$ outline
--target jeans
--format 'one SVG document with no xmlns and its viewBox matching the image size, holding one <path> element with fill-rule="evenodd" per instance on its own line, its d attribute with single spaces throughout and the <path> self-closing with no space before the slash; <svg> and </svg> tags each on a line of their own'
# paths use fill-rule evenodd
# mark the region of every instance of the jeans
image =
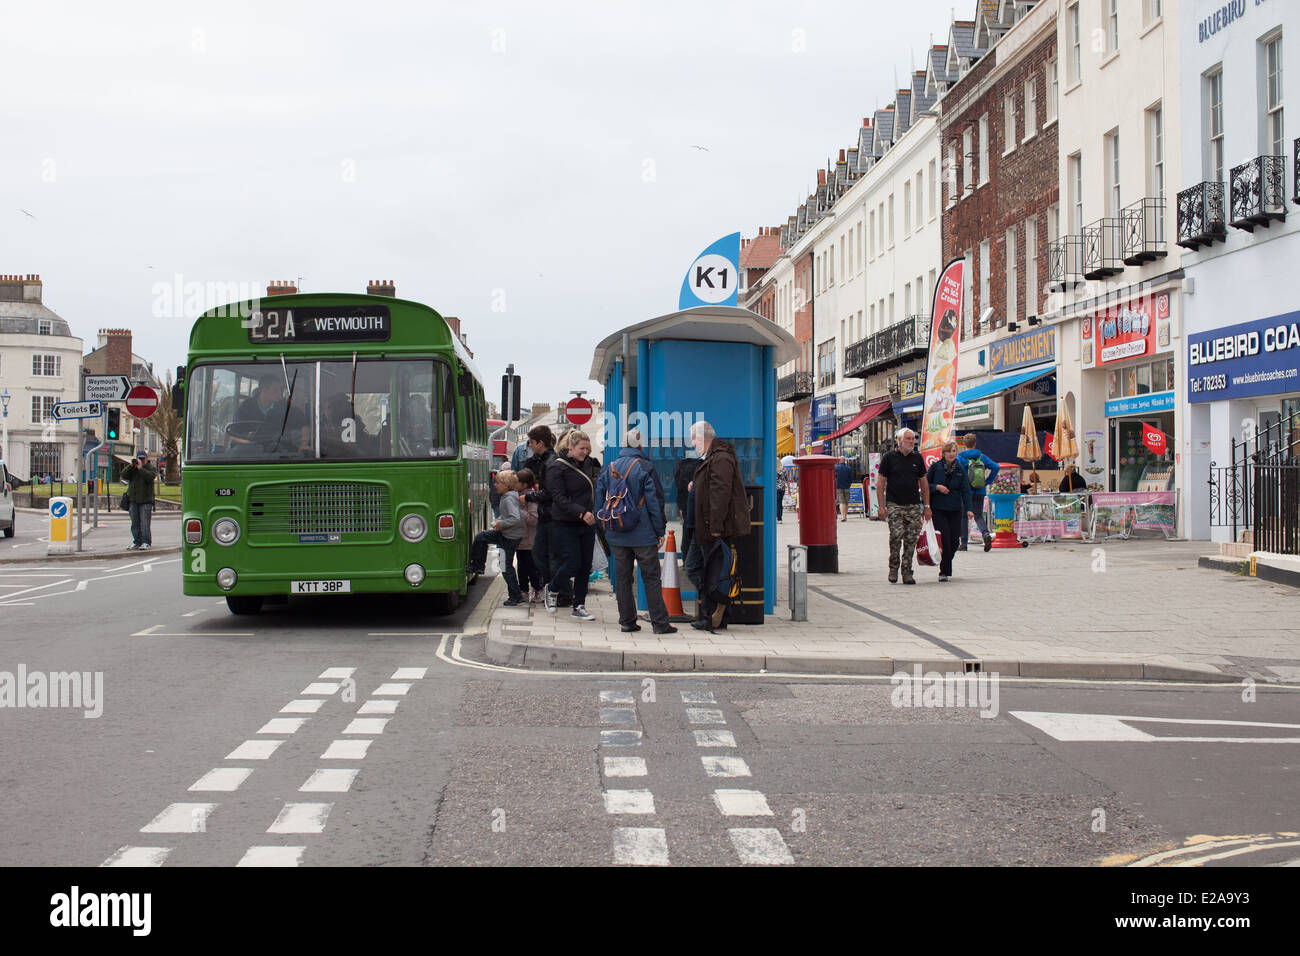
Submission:
<svg viewBox="0 0 1300 956">
<path fill-rule="evenodd" d="M 964 515 L 959 511 L 952 511 L 937 509 L 932 509 L 932 517 L 935 528 L 942 536 L 941 556 L 939 574 L 951 577 L 953 556 L 956 550 Z"/>
<path fill-rule="evenodd" d="M 151 517 L 154 506 L 153 502 L 143 503 L 131 502 L 130 507 L 131 533 L 134 545 L 138 547 L 143 544 L 151 545 Z"/>
<path fill-rule="evenodd" d="M 521 598 L 519 583 L 515 573 L 514 564 L 515 549 L 519 540 L 508 538 L 503 532 L 495 530 L 486 530 L 476 535 L 471 546 L 470 565 L 473 569 L 481 571 L 485 567 L 488 544 L 494 544 L 501 550 L 501 572 L 506 582 L 509 600 L 517 600 Z"/>
<path fill-rule="evenodd" d="M 976 524 L 983 537 L 987 537 L 989 533 L 984 510 L 985 494 L 972 492 L 972 509 L 976 517 Z M 969 536 L 969 520 L 963 512 L 961 526 L 961 544 L 967 544 Z"/>
<path fill-rule="evenodd" d="M 615 568 L 615 586 L 620 626 L 635 625 L 637 613 L 634 591 L 634 565 L 639 566 L 645 590 L 651 623 L 658 629 L 669 625 L 669 616 L 663 597 L 658 551 L 655 545 L 625 547 L 614 545 L 612 549 Z"/>
<path fill-rule="evenodd" d="M 549 581 L 558 571 L 559 548 L 556 542 L 555 530 L 558 524 L 552 520 L 539 521 L 536 528 L 533 551 L 533 560 L 539 574 L 543 581 Z M 558 593 L 562 597 L 569 597 L 570 587 L 566 582 Z"/>
<path fill-rule="evenodd" d="M 518 579 L 521 588 L 531 588 L 535 590 L 541 590 L 546 581 L 534 562 L 532 549 L 525 550 L 521 549 L 515 552 Z"/>
<path fill-rule="evenodd" d="M 552 544 L 558 556 L 558 568 L 549 585 L 550 589 L 557 594 L 561 594 L 566 590 L 568 581 L 572 580 L 572 606 L 577 607 L 585 603 L 595 540 L 595 528 L 583 522 L 552 522 Z"/>
</svg>

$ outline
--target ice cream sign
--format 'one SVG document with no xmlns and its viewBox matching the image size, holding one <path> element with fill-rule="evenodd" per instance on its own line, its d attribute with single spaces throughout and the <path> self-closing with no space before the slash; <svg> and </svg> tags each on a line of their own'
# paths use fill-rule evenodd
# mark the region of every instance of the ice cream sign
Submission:
<svg viewBox="0 0 1300 956">
<path fill-rule="evenodd" d="M 1098 364 L 1106 364 L 1153 354 L 1156 350 L 1156 329 L 1158 321 L 1167 321 L 1169 317 L 1169 295 L 1163 294 L 1109 309 L 1094 316 Z"/>
</svg>

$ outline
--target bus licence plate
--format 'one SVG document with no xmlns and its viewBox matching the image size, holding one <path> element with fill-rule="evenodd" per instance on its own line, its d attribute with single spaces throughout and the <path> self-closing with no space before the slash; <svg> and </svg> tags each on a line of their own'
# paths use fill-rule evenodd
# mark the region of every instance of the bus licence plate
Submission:
<svg viewBox="0 0 1300 956">
<path fill-rule="evenodd" d="M 290 594 L 344 593 L 350 593 L 350 580 L 311 580 L 309 581 L 291 581 Z"/>
</svg>

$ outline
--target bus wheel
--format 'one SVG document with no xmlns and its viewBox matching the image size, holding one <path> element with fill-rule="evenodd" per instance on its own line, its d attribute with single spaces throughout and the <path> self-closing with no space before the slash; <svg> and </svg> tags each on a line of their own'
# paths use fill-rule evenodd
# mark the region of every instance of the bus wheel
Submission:
<svg viewBox="0 0 1300 956">
<path fill-rule="evenodd" d="M 455 613 L 460 603 L 460 595 L 455 591 L 439 593 L 432 595 L 432 609 L 434 614 L 438 616 L 448 616 Z"/>
<path fill-rule="evenodd" d="M 241 596 L 227 595 L 226 600 L 230 612 L 237 615 L 257 614 L 261 609 L 263 601 L 262 596 Z"/>
</svg>

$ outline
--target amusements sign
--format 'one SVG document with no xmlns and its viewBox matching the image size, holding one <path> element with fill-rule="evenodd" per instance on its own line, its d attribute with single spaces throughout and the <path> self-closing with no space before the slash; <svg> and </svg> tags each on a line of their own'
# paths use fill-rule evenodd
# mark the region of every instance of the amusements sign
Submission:
<svg viewBox="0 0 1300 956">
<path fill-rule="evenodd" d="M 941 457 L 943 444 L 951 437 L 958 377 L 958 355 L 960 344 L 964 267 L 964 259 L 954 259 L 944 270 L 936 284 L 931 316 L 930 345 L 927 365 L 925 398 L 920 449 L 924 461 L 927 466 Z"/>
</svg>

